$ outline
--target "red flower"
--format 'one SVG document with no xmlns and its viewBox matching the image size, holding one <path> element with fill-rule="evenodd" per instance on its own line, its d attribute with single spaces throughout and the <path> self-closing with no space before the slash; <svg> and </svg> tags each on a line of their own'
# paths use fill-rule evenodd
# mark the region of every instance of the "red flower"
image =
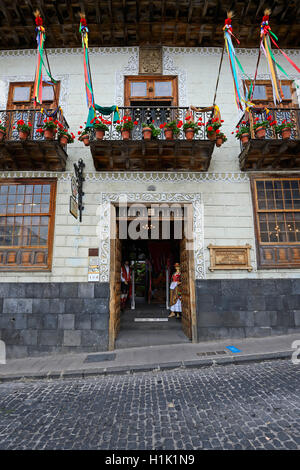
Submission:
<svg viewBox="0 0 300 470">
<path fill-rule="evenodd" d="M 200 116 L 198 120 L 201 121 L 202 121 L 202 118 Z"/>
<path fill-rule="evenodd" d="M 120 124 L 120 120 L 117 120 L 116 123 L 119 124 Z"/>
<path fill-rule="evenodd" d="M 220 129 L 217 129 L 216 132 L 216 134 L 220 133 Z"/>
<path fill-rule="evenodd" d="M 155 120 L 152 120 L 152 123 L 155 123 Z"/>
<path fill-rule="evenodd" d="M 138 125 L 138 121 L 134 121 L 134 125 Z"/>
<path fill-rule="evenodd" d="M 221 123 L 225 122 L 223 121 L 225 120 L 221 120 Z"/>
<path fill-rule="evenodd" d="M 32 127 L 32 125 L 29 121 L 28 123 L 28 126 L 31 127 Z"/>
<path fill-rule="evenodd" d="M 186 115 L 185 120 L 187 120 L 191 119 L 192 116 L 187 116 Z"/>
<path fill-rule="evenodd" d="M 213 131 L 213 127 L 212 126 L 208 126 L 207 129 L 207 131 Z"/>
<path fill-rule="evenodd" d="M 163 123 L 159 125 L 160 129 L 163 129 L 166 125 L 166 123 Z"/>
</svg>

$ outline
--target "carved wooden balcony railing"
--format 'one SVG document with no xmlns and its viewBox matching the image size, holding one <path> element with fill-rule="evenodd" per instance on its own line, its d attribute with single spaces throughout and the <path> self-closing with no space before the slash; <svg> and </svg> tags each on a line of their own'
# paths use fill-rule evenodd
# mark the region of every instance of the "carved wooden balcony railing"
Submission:
<svg viewBox="0 0 300 470">
<path fill-rule="evenodd" d="M 261 170 L 300 169 L 300 109 L 296 108 L 268 108 L 269 112 L 264 109 L 255 108 L 250 110 L 250 112 L 243 116 L 239 123 L 240 125 L 244 120 L 249 121 L 251 138 L 245 146 L 241 145 L 241 152 L 239 156 L 240 168 L 243 170 Z M 258 118 L 257 123 L 266 120 L 270 115 L 279 125 L 285 120 L 295 123 L 289 140 L 282 140 L 281 134 L 276 134 L 273 126 L 267 128 L 265 140 L 256 138 L 254 129 L 255 119 Z"/>
<path fill-rule="evenodd" d="M 90 131 L 90 146 L 96 170 L 101 171 L 108 170 L 112 171 L 127 170 L 181 170 L 208 171 L 215 143 L 209 140 L 206 135 L 205 125 L 199 126 L 199 132 L 192 141 L 186 140 L 183 130 L 172 140 L 166 140 L 163 130 L 158 138 L 147 141 L 143 139 L 142 128 L 142 123 L 153 123 L 155 127 L 159 128 L 160 124 L 176 120 L 185 122 L 185 116 L 192 114 L 196 123 L 200 117 L 202 124 L 206 124 L 212 116 L 212 111 L 192 111 L 187 107 L 139 106 L 141 107 L 120 107 L 119 111 L 121 120 L 125 115 L 130 116 L 133 121 L 137 121 L 138 125 L 134 127 L 130 140 L 124 141 L 113 123 L 109 126 L 109 132 L 106 132 L 104 140 L 96 140 L 94 131 Z M 104 116 L 111 122 L 112 117 Z"/>
<path fill-rule="evenodd" d="M 52 140 L 46 140 L 43 134 L 36 131 L 43 126 L 43 120 L 50 115 L 50 111 L 47 113 L 32 109 L 28 110 L 0 110 L 0 120 L 6 128 L 6 134 L 4 140 L 0 141 L 0 170 L 45 170 L 64 171 L 67 159 L 66 146 L 62 146 L 56 138 Z M 17 121 L 21 119 L 27 124 L 29 121 L 32 125 L 31 132 L 26 141 L 20 140 L 17 128 Z M 62 123 L 66 129 L 69 126 L 64 117 L 54 114 L 52 117 Z"/>
</svg>

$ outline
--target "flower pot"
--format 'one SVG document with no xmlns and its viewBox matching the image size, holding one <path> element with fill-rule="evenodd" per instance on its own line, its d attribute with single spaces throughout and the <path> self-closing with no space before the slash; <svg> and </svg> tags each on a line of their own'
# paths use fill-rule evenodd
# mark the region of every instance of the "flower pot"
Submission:
<svg viewBox="0 0 300 470">
<path fill-rule="evenodd" d="M 89 136 L 87 133 L 85 136 L 84 134 L 81 138 L 81 139 L 85 146 L 89 146 L 90 144 L 89 140 Z"/>
<path fill-rule="evenodd" d="M 122 130 L 121 132 L 123 140 L 129 140 L 131 135 L 130 131 L 128 130 Z"/>
<path fill-rule="evenodd" d="M 173 133 L 172 129 L 164 129 L 165 136 L 166 140 L 173 140 Z"/>
<path fill-rule="evenodd" d="M 194 136 L 194 130 L 191 128 L 189 128 L 185 130 L 185 136 L 187 140 L 193 140 Z"/>
<path fill-rule="evenodd" d="M 1 130 L 0 131 L 0 141 L 3 141 L 4 140 L 5 132 Z"/>
<path fill-rule="evenodd" d="M 216 133 L 214 130 L 213 132 L 207 133 L 208 139 L 212 141 L 215 141 L 216 139 Z"/>
<path fill-rule="evenodd" d="M 143 136 L 144 140 L 151 140 L 152 136 L 152 129 L 149 127 L 144 127 L 142 131 L 143 132 Z"/>
<path fill-rule="evenodd" d="M 281 130 L 281 134 L 282 138 L 283 139 L 285 140 L 290 138 L 291 134 L 291 129 L 290 127 L 286 127 Z"/>
<path fill-rule="evenodd" d="M 216 140 L 216 145 L 217 147 L 221 147 L 221 146 L 223 143 L 223 138 L 221 137 L 217 137 Z"/>
<path fill-rule="evenodd" d="M 259 127 L 255 129 L 255 136 L 259 139 L 264 139 L 266 134 L 266 129 L 263 127 Z"/>
<path fill-rule="evenodd" d="M 44 132 L 44 138 L 47 140 L 52 140 L 54 137 L 54 131 L 51 129 L 45 129 Z"/>
<path fill-rule="evenodd" d="M 242 144 L 242 145 L 246 145 L 248 143 L 250 135 L 249 137 L 249 134 L 245 133 L 246 134 L 242 134 L 240 138 L 240 140 Z"/>
<path fill-rule="evenodd" d="M 101 130 L 96 130 L 96 139 L 99 140 L 103 140 L 105 133 L 105 131 Z"/>
<path fill-rule="evenodd" d="M 68 137 L 64 135 L 62 136 L 61 136 L 59 141 L 61 145 L 66 145 L 68 142 Z"/>
<path fill-rule="evenodd" d="M 25 140 L 27 139 L 29 134 L 28 133 L 21 130 L 19 132 L 19 136 L 20 140 Z"/>
</svg>

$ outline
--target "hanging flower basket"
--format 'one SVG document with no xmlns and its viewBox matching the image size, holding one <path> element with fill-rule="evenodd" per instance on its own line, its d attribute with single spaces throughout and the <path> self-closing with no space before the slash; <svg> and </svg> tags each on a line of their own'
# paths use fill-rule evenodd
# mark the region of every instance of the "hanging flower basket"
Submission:
<svg viewBox="0 0 300 470">
<path fill-rule="evenodd" d="M 26 140 L 28 137 L 30 133 L 32 126 L 32 125 L 29 121 L 26 125 L 23 119 L 17 121 L 17 129 L 19 133 L 19 136 L 20 140 Z M 13 129 L 15 129 L 15 126 L 13 126 Z"/>
<path fill-rule="evenodd" d="M 266 128 L 261 126 L 255 129 L 255 136 L 259 139 L 264 139 L 266 135 Z"/>
<path fill-rule="evenodd" d="M 173 130 L 171 129 L 164 129 L 164 132 L 166 140 L 173 140 Z"/>
<path fill-rule="evenodd" d="M 195 132 L 193 128 L 187 128 L 185 131 L 185 136 L 187 140 L 193 140 Z"/>
<path fill-rule="evenodd" d="M 206 131 L 208 139 L 212 141 L 216 141 L 217 136 L 217 132 L 216 131 L 220 129 L 221 125 L 222 127 L 223 120 L 221 120 L 217 117 L 216 117 L 212 119 L 206 124 Z"/>
<path fill-rule="evenodd" d="M 144 127 L 142 131 L 144 140 L 151 140 L 152 136 L 152 129 L 149 127 Z"/>
<path fill-rule="evenodd" d="M 122 139 L 125 140 L 130 140 L 131 136 L 131 131 L 129 130 L 124 129 L 121 131 Z"/>
<path fill-rule="evenodd" d="M 104 130 L 96 129 L 96 139 L 99 140 L 103 140 L 105 133 L 105 131 Z"/>
<path fill-rule="evenodd" d="M 282 138 L 283 139 L 285 140 L 290 139 L 291 135 L 291 129 L 290 127 L 286 127 L 281 130 L 281 134 Z"/>
<path fill-rule="evenodd" d="M 116 130 L 121 133 L 122 139 L 125 140 L 129 140 L 131 137 L 131 131 L 133 130 L 134 126 L 138 126 L 138 121 L 136 121 L 132 122 L 131 116 L 124 116 L 123 119 L 116 121 L 118 125 L 116 126 Z"/>
<path fill-rule="evenodd" d="M 45 129 L 44 132 L 44 138 L 47 140 L 53 140 L 54 136 L 54 130 L 50 129 Z"/>
<path fill-rule="evenodd" d="M 218 129 L 216 132 L 217 136 L 216 134 L 216 145 L 217 147 L 221 147 L 222 144 L 226 141 L 227 141 L 227 138 L 224 133 L 218 132 Z"/>
<path fill-rule="evenodd" d="M 84 143 L 85 146 L 89 146 L 90 145 L 89 136 L 90 135 L 86 134 L 82 136 L 81 136 L 80 140 Z"/>
<path fill-rule="evenodd" d="M 250 134 L 246 133 L 242 134 L 241 133 L 240 140 L 241 142 L 244 146 L 249 142 Z"/>
</svg>

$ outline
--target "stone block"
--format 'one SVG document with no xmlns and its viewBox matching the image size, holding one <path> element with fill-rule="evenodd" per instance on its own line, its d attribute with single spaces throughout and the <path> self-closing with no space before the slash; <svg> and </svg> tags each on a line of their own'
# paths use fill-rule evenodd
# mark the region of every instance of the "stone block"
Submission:
<svg viewBox="0 0 300 470">
<path fill-rule="evenodd" d="M 294 322 L 295 320 L 293 311 L 286 310 L 282 310 L 277 312 L 277 326 L 292 327 L 294 327 L 295 326 Z"/>
<path fill-rule="evenodd" d="M 58 298 L 59 296 L 59 291 L 60 285 L 63 283 L 54 283 L 44 282 L 46 283 L 42 283 L 42 298 Z"/>
<path fill-rule="evenodd" d="M 78 297 L 81 298 L 94 298 L 94 283 L 80 283 L 78 286 Z"/>
<path fill-rule="evenodd" d="M 43 298 L 43 289 L 44 283 L 36 282 L 34 283 L 26 283 L 25 288 L 25 297 L 28 298 Z"/>
<path fill-rule="evenodd" d="M 198 292 L 197 301 L 197 308 L 199 312 L 211 312 L 216 310 L 215 304 L 219 301 L 217 299 L 215 300 L 214 296 L 211 294 L 203 294 Z"/>
<path fill-rule="evenodd" d="M 11 283 L 5 282 L 1 282 L 0 285 L 0 298 L 5 298 L 9 296 L 9 292 Z"/>
<path fill-rule="evenodd" d="M 239 279 L 229 280 L 222 279 L 221 282 L 221 288 L 222 294 L 224 297 L 233 298 L 243 297 L 248 295 L 248 280 L 246 279 Z"/>
<path fill-rule="evenodd" d="M 294 318 L 295 326 L 298 327 L 300 326 L 300 310 L 294 310 Z"/>
<path fill-rule="evenodd" d="M 91 315 L 91 326 L 92 330 L 102 330 L 107 331 L 109 326 L 109 319 L 108 315 L 98 314 L 97 313 Z"/>
<path fill-rule="evenodd" d="M 260 337 L 269 336 L 271 335 L 272 329 L 271 327 L 246 327 L 245 330 L 246 337 Z"/>
<path fill-rule="evenodd" d="M 77 298 L 78 296 L 78 283 L 73 282 L 69 282 L 67 283 L 60 283 L 60 293 L 59 297 L 62 298 L 70 299 L 71 298 Z"/>
<path fill-rule="evenodd" d="M 25 292 L 25 284 L 23 283 L 10 283 L 9 286 L 9 290 L 8 297 L 11 298 L 24 298 L 26 297 Z"/>
<path fill-rule="evenodd" d="M 28 320 L 28 315 L 24 313 L 16 313 L 10 318 L 10 322 L 13 328 L 18 329 L 22 329 L 22 330 L 27 328 Z"/>
<path fill-rule="evenodd" d="M 298 309 L 300 306 L 300 294 L 290 295 L 287 294 L 284 298 L 284 303 L 283 301 L 284 307 L 285 308 L 289 309 L 287 310 L 291 310 Z"/>
<path fill-rule="evenodd" d="M 269 311 L 277 310 L 281 310 L 284 308 L 283 303 L 283 296 L 275 295 L 266 295 L 265 298 L 266 310 L 271 310 Z M 266 291 L 266 292 L 270 293 L 267 291 Z"/>
<path fill-rule="evenodd" d="M 32 300 L 32 313 L 40 314 L 43 315 L 49 313 L 50 304 L 50 300 L 49 299 L 35 298 L 33 299 Z"/>
<path fill-rule="evenodd" d="M 300 278 L 296 279 L 292 279 L 291 281 L 292 289 L 292 294 L 300 294 Z"/>
<path fill-rule="evenodd" d="M 257 327 L 267 327 L 276 326 L 277 324 L 277 311 L 261 311 L 257 312 L 254 312 L 254 326 Z"/>
<path fill-rule="evenodd" d="M 63 344 L 65 346 L 80 346 L 81 344 L 81 331 L 76 331 L 66 330 L 68 331 L 64 331 Z"/>
<path fill-rule="evenodd" d="M 198 291 L 199 295 L 204 294 L 208 294 L 212 295 L 216 294 L 220 295 L 221 293 L 221 280 L 197 280 L 196 283 L 196 290 Z"/>
<path fill-rule="evenodd" d="M 27 356 L 28 356 L 28 350 L 27 346 L 12 345 L 8 345 L 7 343 L 6 350 L 6 355 L 7 359 L 14 358 L 23 358 Z"/>
<path fill-rule="evenodd" d="M 28 316 L 27 325 L 28 328 L 31 329 L 42 329 L 43 325 L 43 316 L 38 314 L 32 314 Z"/>
<path fill-rule="evenodd" d="M 109 298 L 110 294 L 110 288 L 109 283 L 95 283 L 94 286 L 94 294 L 95 298 Z"/>
<path fill-rule="evenodd" d="M 98 350 L 103 350 L 103 348 L 106 350 L 108 346 L 108 332 L 104 332 L 101 330 L 82 330 L 81 333 L 81 344 L 83 347 L 86 346 L 93 347 L 97 349 Z"/>
<path fill-rule="evenodd" d="M 293 293 L 292 290 L 292 279 L 275 279 L 276 287 L 277 294 L 282 295 L 289 295 Z"/>
<path fill-rule="evenodd" d="M 250 294 L 247 298 L 247 309 L 253 311 L 262 311 L 266 309 L 265 301 L 265 297 L 261 295 L 256 295 L 252 296 Z"/>
<path fill-rule="evenodd" d="M 233 310 L 236 311 L 241 310 L 245 311 L 247 308 L 247 299 L 246 295 L 239 295 L 241 296 L 236 296 L 232 297 L 224 296 L 217 298 L 216 299 L 215 307 L 217 310 L 224 311 L 229 311 Z"/>
<path fill-rule="evenodd" d="M 58 329 L 67 330 L 73 330 L 75 326 L 75 315 L 73 314 L 59 314 L 58 317 Z"/>
<path fill-rule="evenodd" d="M 44 314 L 42 318 L 42 329 L 49 330 L 57 330 L 58 326 L 58 315 L 56 314 Z"/>
<path fill-rule="evenodd" d="M 109 312 L 108 299 L 100 298 L 96 298 L 94 299 L 83 299 L 83 304 L 82 311 L 83 313 L 87 313 L 96 314 L 96 313 L 101 314 L 109 314 Z"/>
<path fill-rule="evenodd" d="M 78 299 L 66 299 L 65 304 L 65 313 L 73 313 L 75 314 L 84 312 L 83 311 L 83 299 Z"/>
<path fill-rule="evenodd" d="M 38 334 L 37 330 L 33 330 L 27 329 L 25 330 L 21 330 L 20 333 L 20 337 L 22 341 L 23 344 L 27 346 L 36 346 L 37 344 L 37 340 Z"/>
<path fill-rule="evenodd" d="M 62 330 L 42 330 L 38 332 L 38 345 L 41 346 L 61 346 L 62 344 L 62 340 L 63 334 Z"/>
<path fill-rule="evenodd" d="M 49 299 L 49 313 L 63 314 L 65 310 L 65 299 L 58 298 L 56 299 Z"/>
<path fill-rule="evenodd" d="M 1 328 L 1 340 L 3 340 L 4 341 L 6 345 L 21 345 L 21 335 L 20 330 L 16 330 L 11 328 L 6 328 L 8 329 L 3 328 L 2 330 Z"/>
<path fill-rule="evenodd" d="M 0 314 L 2 314 L 3 310 L 3 300 L 5 299 L 1 298 L 0 299 Z"/>
<path fill-rule="evenodd" d="M 83 330 L 87 329 L 90 330 L 91 328 L 91 314 L 87 313 L 82 313 L 84 314 L 79 314 L 75 315 L 75 330 Z"/>
<path fill-rule="evenodd" d="M 32 313 L 32 299 L 18 299 L 6 298 L 8 299 L 4 299 L 3 308 L 3 313 Z"/>
</svg>

